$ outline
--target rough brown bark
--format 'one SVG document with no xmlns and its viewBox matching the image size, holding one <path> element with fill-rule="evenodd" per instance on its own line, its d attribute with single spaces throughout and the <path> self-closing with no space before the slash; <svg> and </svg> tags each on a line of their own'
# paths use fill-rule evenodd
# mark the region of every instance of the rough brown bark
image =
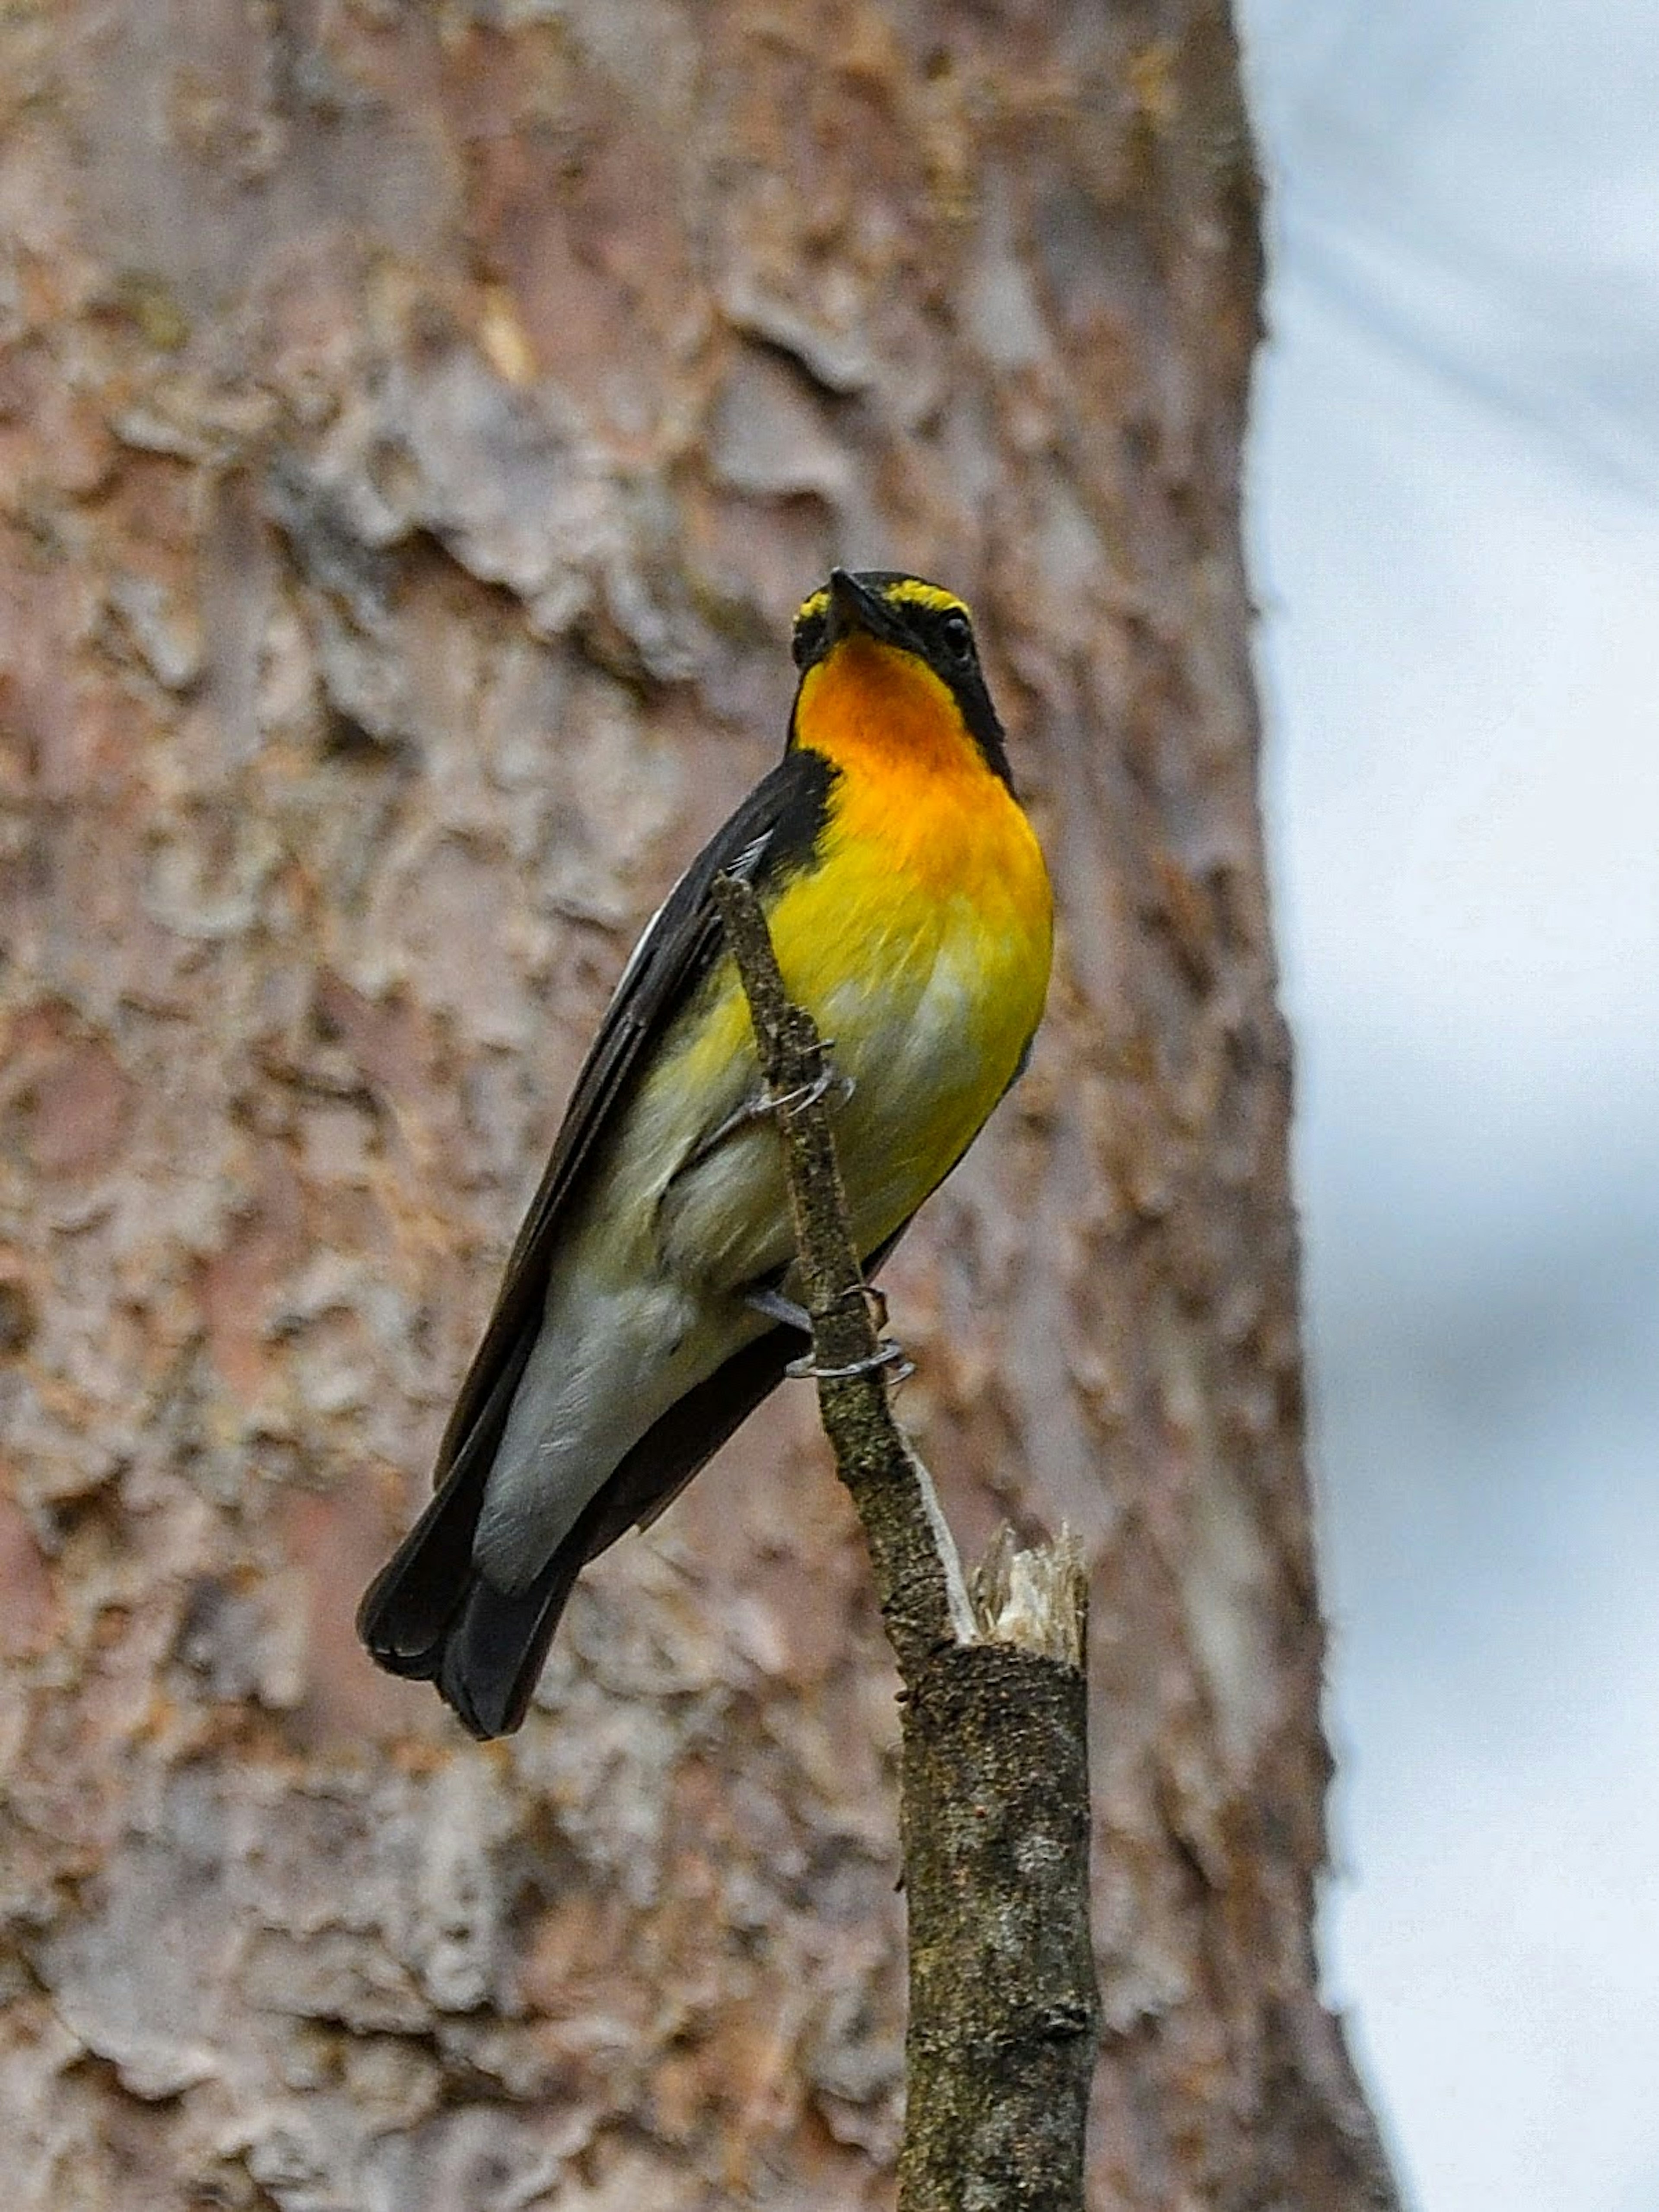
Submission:
<svg viewBox="0 0 1659 2212">
<path fill-rule="evenodd" d="M 1284 1036 L 1273 1002 L 1237 507 L 1240 426 L 1257 312 L 1256 204 L 1230 27 L 1216 2 L 791 6 L 740 0 L 112 0 L 0 10 L 0 2149 L 17 2207 L 655 2208 L 887 2202 L 902 2071 L 891 1685 L 848 1514 L 797 1393 L 579 1590 L 532 1722 L 509 1747 L 460 1744 L 430 1695 L 374 1676 L 350 1635 L 354 1597 L 409 1511 L 583 1041 L 641 915 L 781 743 L 792 606 L 836 558 L 929 571 L 970 595 L 1060 898 L 1060 967 L 1035 1066 L 890 1271 L 916 1375 L 904 1403 L 970 1548 L 1002 1517 L 1078 1529 L 1093 1565 L 1097 1948 L 1108 2032 L 1093 2122 L 1096 2202 L 1349 2210 L 1390 2193 L 1310 1950 L 1327 1765 L 1302 1432 Z"/>
<path fill-rule="evenodd" d="M 879 1342 L 847 1212 L 824 1085 L 830 1073 L 812 1017 L 788 1000 L 757 896 L 747 884 L 720 877 L 713 888 L 751 1013 L 760 1065 L 785 1151 L 802 1297 L 811 1318 L 820 1417 L 863 1528 L 904 1703 L 901 1828 L 908 1960 L 904 2132 L 898 2162 L 899 2212 L 1082 2212 L 1086 2112 L 1099 2021 L 1089 1911 L 1089 1808 L 1085 1641 L 1087 1582 L 1070 1535 L 1033 1553 L 1013 1553 L 1004 1528 L 971 1598 L 931 1480 L 896 1421 L 888 1394 L 896 1340 Z"/>
</svg>

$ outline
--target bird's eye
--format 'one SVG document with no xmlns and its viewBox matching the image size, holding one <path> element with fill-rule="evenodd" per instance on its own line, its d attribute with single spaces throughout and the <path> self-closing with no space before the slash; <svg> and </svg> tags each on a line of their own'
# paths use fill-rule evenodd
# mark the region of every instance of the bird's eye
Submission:
<svg viewBox="0 0 1659 2212">
<path fill-rule="evenodd" d="M 974 657 L 974 642 L 971 626 L 967 617 L 960 612 L 951 612 L 944 617 L 939 625 L 940 634 L 946 650 L 955 660 L 965 663 Z"/>
</svg>

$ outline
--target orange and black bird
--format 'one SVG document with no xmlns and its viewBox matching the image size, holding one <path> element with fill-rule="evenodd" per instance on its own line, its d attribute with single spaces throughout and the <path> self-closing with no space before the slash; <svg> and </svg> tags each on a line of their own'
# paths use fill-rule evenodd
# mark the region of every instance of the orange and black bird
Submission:
<svg viewBox="0 0 1659 2212">
<path fill-rule="evenodd" d="M 777 1132 L 768 1118 L 747 1008 L 709 888 L 721 871 L 750 882 L 762 902 L 787 992 L 816 1018 L 842 1079 L 835 1133 L 855 1240 L 867 1272 L 878 1268 L 921 1204 L 954 1168 L 1023 1066 L 1045 1001 L 1053 944 L 1051 888 L 1036 836 L 1012 789 L 1003 732 L 981 672 L 969 608 L 946 590 L 904 574 L 837 570 L 799 610 L 793 638 L 799 678 L 783 756 L 688 868 L 640 939 L 600 1024 L 441 1444 L 432 1501 L 362 1601 L 358 1629 L 373 1657 L 393 1673 L 433 1680 L 469 1730 L 489 1738 L 520 1726 L 578 1571 L 631 1527 L 651 1520 L 777 1385 L 804 1340 L 792 1292 L 793 1233 Z"/>
</svg>

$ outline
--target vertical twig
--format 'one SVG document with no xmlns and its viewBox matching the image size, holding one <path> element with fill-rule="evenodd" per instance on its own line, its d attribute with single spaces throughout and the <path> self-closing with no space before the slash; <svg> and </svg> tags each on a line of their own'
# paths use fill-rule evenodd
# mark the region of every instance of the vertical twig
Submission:
<svg viewBox="0 0 1659 2212">
<path fill-rule="evenodd" d="M 812 1322 L 821 1419 L 866 1531 L 883 1615 L 903 1685 L 902 1850 L 910 1929 L 906 2129 L 900 2164 L 901 2212 L 1082 2212 L 1084 2130 L 1099 2019 L 1088 1911 L 1089 1801 L 1083 1644 L 1086 1585 L 1077 1547 L 1065 1534 L 1053 1547 L 1022 1554 L 1004 1537 L 969 1590 L 928 1474 L 893 1419 L 885 1372 L 869 1364 L 880 1349 L 849 1226 L 822 1076 L 823 1047 L 811 1015 L 788 1000 L 758 900 L 748 885 L 721 877 L 713 888 L 750 1007 L 762 1072 L 777 1107 L 796 1234 L 800 1294 Z"/>
</svg>

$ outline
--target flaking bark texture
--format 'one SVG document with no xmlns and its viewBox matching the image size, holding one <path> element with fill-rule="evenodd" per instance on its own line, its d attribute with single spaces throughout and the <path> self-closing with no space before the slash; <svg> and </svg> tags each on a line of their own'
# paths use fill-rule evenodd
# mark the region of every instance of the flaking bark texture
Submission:
<svg viewBox="0 0 1659 2212">
<path fill-rule="evenodd" d="M 902 2059 L 892 1682 L 855 1531 L 803 1390 L 784 1395 L 647 1537 L 620 1546 L 579 1589 L 530 1724 L 505 1747 L 465 1744 L 428 1692 L 374 1675 L 350 1635 L 355 1598 L 420 1498 L 444 1416 L 598 1008 L 664 884 L 776 753 L 789 695 L 788 616 L 835 559 L 930 572 L 970 597 L 1060 902 L 1058 974 L 1031 1072 L 894 1261 L 887 1285 L 917 1370 L 902 1406 L 972 1553 L 1000 1520 L 1077 1530 L 1092 1568 L 1096 1942 L 1106 2027 L 1093 2118 L 1093 2203 L 1342 2212 L 1392 2197 L 1338 2029 L 1318 2002 L 1310 1937 L 1326 1778 L 1285 1152 L 1288 1058 L 1273 997 L 1237 515 L 1240 428 L 1257 313 L 1256 202 L 1230 27 L 1218 0 L 778 4 L 776 0 L 15 0 L 0 15 L 0 2154 L 17 2212 L 280 2205 L 287 2212 L 630 2212 L 890 2203 Z"/>
</svg>

